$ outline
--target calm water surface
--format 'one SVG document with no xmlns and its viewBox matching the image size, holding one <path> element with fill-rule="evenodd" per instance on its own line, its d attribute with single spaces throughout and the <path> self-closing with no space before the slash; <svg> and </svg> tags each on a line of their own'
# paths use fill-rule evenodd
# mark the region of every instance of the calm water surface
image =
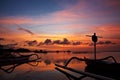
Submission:
<svg viewBox="0 0 120 80">
<path fill-rule="evenodd" d="M 68 80 L 68 78 L 63 74 L 56 70 L 55 69 L 56 66 L 53 64 L 57 63 L 63 65 L 64 65 L 67 60 L 74 56 L 82 58 L 84 58 L 84 56 L 88 58 L 93 58 L 93 54 L 91 53 L 76 54 L 72 53 L 64 53 L 60 52 L 62 53 L 49 53 L 45 54 L 39 53 L 38 54 L 42 59 L 41 58 L 41 62 L 39 62 L 38 66 L 36 66 L 34 67 L 27 64 L 23 64 L 15 68 L 15 70 L 11 73 L 6 73 L 0 70 L 0 80 Z M 81 61 L 73 60 L 68 66 L 78 70 L 80 70 L 84 71 L 86 65 L 85 63 Z M 97 58 L 100 58 L 108 56 L 114 56 L 119 63 L 120 61 L 120 52 L 101 52 L 103 53 L 98 53 L 97 56 Z M 86 78 L 82 80 L 89 80 L 87 79 L 91 80 L 90 78 Z M 31 54 L 29 53 L 20 53 L 23 54 Z M 81 76 L 76 74 L 75 74 L 77 76 Z"/>
</svg>

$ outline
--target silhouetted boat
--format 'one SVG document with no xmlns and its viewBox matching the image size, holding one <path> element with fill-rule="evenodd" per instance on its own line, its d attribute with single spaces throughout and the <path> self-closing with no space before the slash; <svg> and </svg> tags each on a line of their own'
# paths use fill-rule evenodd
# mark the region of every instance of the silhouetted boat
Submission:
<svg viewBox="0 0 120 80">
<path fill-rule="evenodd" d="M 22 63 L 28 61 L 30 56 L 32 55 L 25 55 L 27 56 L 14 57 L 10 58 L 12 57 L 4 58 L 0 58 L 0 66 L 4 66 L 13 64 Z"/>
<path fill-rule="evenodd" d="M 120 63 L 117 63 L 117 62 L 113 56 L 109 56 L 101 59 L 96 59 L 96 43 L 98 39 L 98 35 L 97 37 L 95 32 L 94 35 L 90 36 L 91 35 L 87 35 L 88 37 L 92 37 L 92 41 L 94 42 L 94 59 L 84 58 L 73 57 L 68 60 L 65 65 L 61 66 L 63 65 L 55 64 L 57 66 L 56 69 L 61 72 L 65 74 L 68 78 L 68 79 L 72 80 L 69 78 L 73 78 L 75 80 L 80 80 L 86 77 L 89 77 L 94 78 L 98 80 L 120 80 Z M 85 72 L 82 71 L 78 71 L 74 69 L 67 66 L 73 59 L 79 60 L 81 61 L 85 61 L 86 65 Z M 78 77 L 78 78 L 71 74 L 66 72 L 67 71 L 65 71 L 61 69 L 59 68 L 61 68 L 72 71 L 73 72 L 78 73 L 82 75 L 84 76 Z M 106 61 L 109 59 L 111 58 L 114 62 L 112 62 Z M 99 38 L 101 38 L 100 36 Z"/>
<path fill-rule="evenodd" d="M 120 63 L 117 63 L 117 62 L 113 56 L 109 56 L 101 59 L 96 59 L 96 43 L 98 39 L 98 38 L 102 38 L 95 35 L 97 34 L 95 32 L 94 35 L 90 36 L 91 35 L 87 35 L 88 37 L 92 37 L 92 41 L 94 42 L 94 59 L 89 59 L 85 58 L 85 62 L 87 65 L 86 69 L 85 70 L 85 71 L 100 75 L 106 76 L 109 77 L 116 79 L 120 79 Z M 105 61 L 110 58 L 111 58 L 112 58 L 114 62 Z"/>
<path fill-rule="evenodd" d="M 24 55 L 19 54 L 19 56 L 16 56 L 9 53 L 6 54 L 8 55 L 4 54 L 3 56 L 3 53 L 0 57 L 0 70 L 2 70 L 7 73 L 11 73 L 16 67 L 25 63 L 26 63 L 33 66 L 37 66 L 38 64 L 39 63 L 35 64 L 36 65 L 29 63 L 32 62 L 40 62 L 38 60 L 42 58 L 38 58 L 40 57 L 36 54 Z M 31 57 L 34 56 L 35 57 L 36 55 L 36 58 Z M 6 66 L 7 66 L 7 67 L 6 68 Z"/>
<path fill-rule="evenodd" d="M 0 57 L 0 66 L 4 66 L 16 64 L 20 64 L 30 62 L 36 61 L 40 59 L 38 55 L 36 54 L 29 54 L 31 55 L 26 55 L 14 56 L 12 55 L 8 57 Z M 36 57 L 35 59 L 30 58 L 33 56 L 37 56 Z"/>
<path fill-rule="evenodd" d="M 120 63 L 117 63 L 116 60 L 114 60 L 114 57 L 111 56 L 107 57 L 106 57 L 102 59 L 98 59 L 94 60 L 94 59 L 83 58 L 73 57 L 68 60 L 65 65 L 54 64 L 57 66 L 56 69 L 61 72 L 65 74 L 69 79 L 69 77 L 74 79 L 75 80 L 81 80 L 82 78 L 89 77 L 94 78 L 98 80 L 120 80 Z M 68 67 L 68 65 L 73 59 L 74 61 L 74 59 L 82 61 L 86 61 L 85 62 L 87 66 L 85 68 L 85 72 L 76 70 L 74 68 Z M 78 78 L 74 76 L 75 75 L 69 73 L 66 71 L 65 71 L 66 70 L 70 70 L 72 72 L 77 73 L 82 75 L 84 76 L 78 77 Z M 108 59 L 111 58 L 116 62 L 111 63 L 113 62 L 103 61 Z M 64 68 L 62 69 L 61 69 L 59 68 Z M 66 69 L 64 70 L 63 69 L 64 69 Z"/>
<path fill-rule="evenodd" d="M 120 80 L 120 63 L 115 62 L 117 61 L 113 62 L 110 62 L 102 60 L 96 59 L 97 60 L 91 59 L 85 59 L 85 62 L 87 65 L 85 69 L 86 72 L 88 72 L 100 75 L 110 77 L 114 79 Z"/>
</svg>

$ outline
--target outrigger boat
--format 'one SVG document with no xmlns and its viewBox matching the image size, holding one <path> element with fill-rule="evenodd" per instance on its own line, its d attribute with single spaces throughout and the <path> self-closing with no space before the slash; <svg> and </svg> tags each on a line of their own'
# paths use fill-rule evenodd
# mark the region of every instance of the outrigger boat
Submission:
<svg viewBox="0 0 120 80">
<path fill-rule="evenodd" d="M 87 77 L 91 77 L 96 79 L 105 80 L 120 80 L 120 63 L 117 63 L 117 62 L 113 56 L 109 56 L 101 59 L 96 59 L 96 43 L 98 39 L 98 35 L 97 37 L 95 32 L 94 35 L 91 36 L 89 35 L 86 36 L 92 37 L 92 41 L 94 42 L 94 59 L 90 59 L 85 57 L 83 58 L 74 57 L 70 58 L 64 66 L 58 64 L 54 64 L 58 67 L 56 69 L 65 74 L 65 76 L 66 74 L 68 78 L 71 77 L 75 80 L 77 79 L 81 79 Z M 85 72 L 79 71 L 77 71 L 71 68 L 67 67 L 67 65 L 74 59 L 76 59 L 81 61 L 85 61 L 86 65 L 87 65 L 85 69 Z M 74 76 L 60 69 L 61 68 L 63 68 L 71 71 L 74 72 L 84 75 L 82 77 L 78 78 L 77 78 Z M 111 58 L 113 61 L 113 62 L 106 61 Z M 101 38 L 100 36 L 99 38 Z"/>
<path fill-rule="evenodd" d="M 114 58 L 113 56 L 108 56 L 110 57 L 105 57 L 107 58 L 92 60 L 94 59 L 87 59 L 86 57 L 85 62 L 87 65 L 85 69 L 86 72 L 94 73 L 95 74 L 109 77 L 115 79 L 120 80 L 120 63 L 117 63 Z M 111 58 L 115 61 L 113 62 L 105 61 L 110 58 Z"/>
<path fill-rule="evenodd" d="M 19 56 L 14 56 L 16 55 L 9 54 L 9 56 L 0 56 L 0 69 L 4 71 L 4 72 L 11 73 L 15 68 L 16 67 L 22 64 L 26 63 L 33 66 L 37 66 L 29 63 L 31 62 L 39 62 L 40 58 L 41 59 L 37 54 L 23 55 L 19 54 Z M 33 59 L 30 57 L 35 56 L 36 56 L 36 59 Z M 5 67 L 8 66 L 7 68 Z M 18 54 L 18 53 L 17 52 L 17 54 Z"/>
<path fill-rule="evenodd" d="M 23 63 L 37 60 L 38 59 L 40 58 L 35 59 L 31 60 L 28 59 L 32 56 L 34 55 L 26 55 L 24 56 L 16 57 L 12 58 L 10 57 L 2 59 L 0 59 L 0 66 L 5 66 L 13 64 Z"/>
</svg>

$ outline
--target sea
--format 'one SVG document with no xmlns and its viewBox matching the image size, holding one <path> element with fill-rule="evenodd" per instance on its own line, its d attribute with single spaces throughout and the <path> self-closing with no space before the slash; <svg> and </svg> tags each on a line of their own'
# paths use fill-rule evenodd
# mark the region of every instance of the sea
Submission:
<svg viewBox="0 0 120 80">
<path fill-rule="evenodd" d="M 84 57 L 93 59 L 94 57 L 93 53 L 81 53 L 65 52 L 56 52 L 40 53 L 36 53 L 30 52 L 32 53 L 20 53 L 18 54 L 27 55 L 32 54 L 36 54 L 40 57 L 41 57 L 40 61 L 38 62 L 34 62 L 22 64 L 18 66 L 16 66 L 14 70 L 10 73 L 7 73 L 2 70 L 0 70 L 0 80 L 70 80 L 66 75 L 57 70 L 55 64 L 65 65 L 66 62 L 72 57 L 84 58 Z M 72 68 L 79 71 L 85 71 L 85 69 L 86 65 L 84 61 L 74 60 L 72 60 L 68 65 L 68 67 Z M 101 52 L 97 53 L 97 59 L 103 58 L 109 56 L 113 56 L 117 61 L 118 62 L 120 63 L 120 52 Z M 66 70 L 63 70 L 74 75 L 77 77 L 83 76 L 81 74 L 77 74 L 70 72 Z M 84 80 L 95 80 L 88 77 L 81 79 Z M 114 61 L 111 59 L 107 60 L 110 61 Z M 31 58 L 33 58 L 37 57 L 35 56 L 33 57 Z M 14 53 L 12 54 L 16 54 L 18 53 Z"/>
</svg>

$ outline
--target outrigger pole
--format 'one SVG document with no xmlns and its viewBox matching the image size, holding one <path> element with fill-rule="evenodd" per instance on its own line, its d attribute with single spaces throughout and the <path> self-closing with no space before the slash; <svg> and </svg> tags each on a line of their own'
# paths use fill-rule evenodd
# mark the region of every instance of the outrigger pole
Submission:
<svg viewBox="0 0 120 80">
<path fill-rule="evenodd" d="M 94 58 L 96 61 L 96 42 L 98 41 L 98 37 L 97 37 L 95 32 L 93 36 L 92 34 L 92 40 L 94 43 Z"/>
<path fill-rule="evenodd" d="M 98 35 L 97 37 L 95 32 L 94 35 L 87 35 L 85 36 L 91 37 L 93 42 L 94 42 L 94 58 L 96 61 L 96 43 L 98 40 L 98 38 L 103 38 L 99 36 Z"/>
</svg>

